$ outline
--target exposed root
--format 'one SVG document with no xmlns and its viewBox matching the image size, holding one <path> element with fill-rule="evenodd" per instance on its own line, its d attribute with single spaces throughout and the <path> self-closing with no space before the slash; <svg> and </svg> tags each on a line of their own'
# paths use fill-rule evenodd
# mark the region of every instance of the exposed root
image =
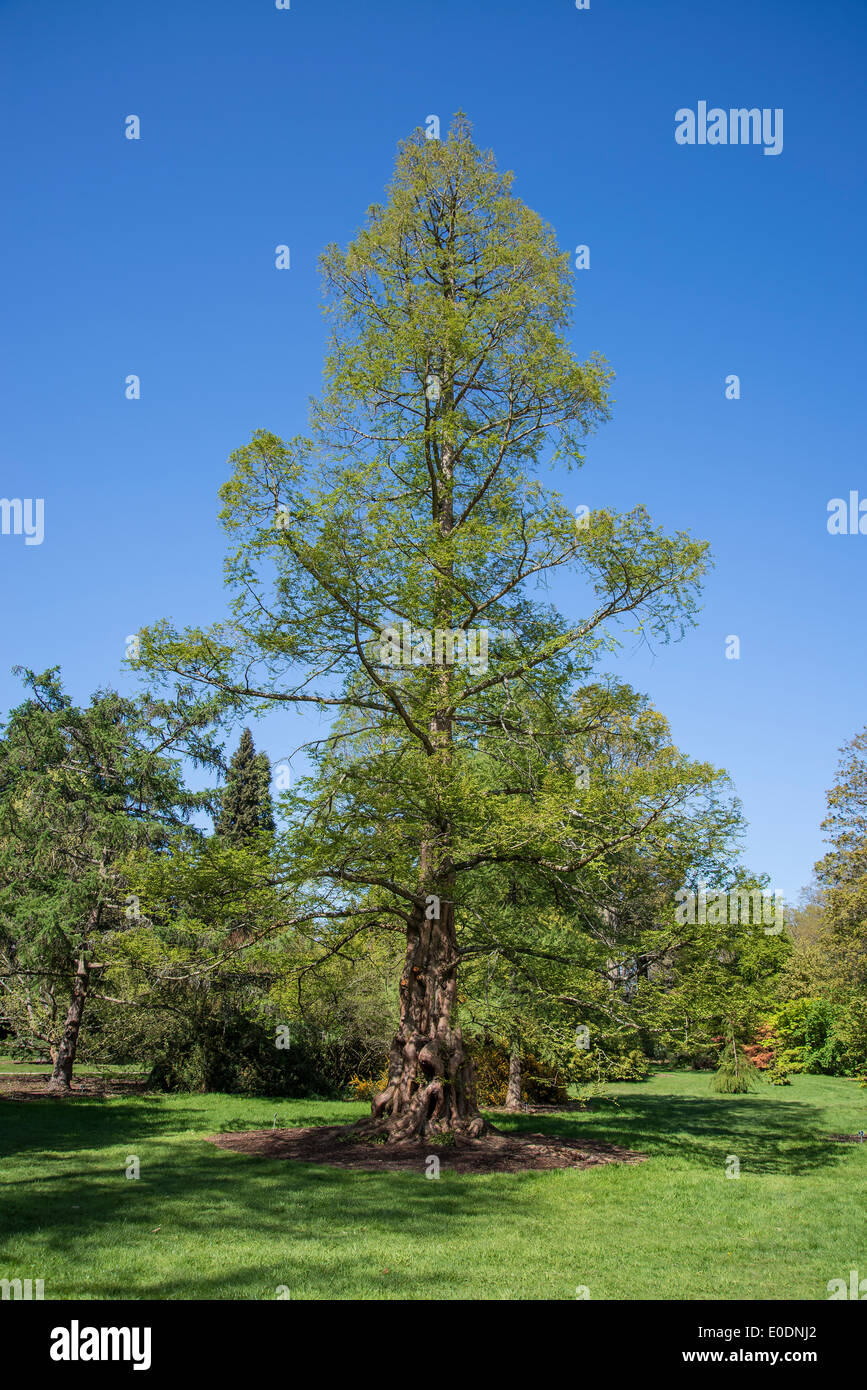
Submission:
<svg viewBox="0 0 867 1390">
<path fill-rule="evenodd" d="M 397 1143 L 426 1138 L 452 1135 L 474 1140 L 493 1131 L 478 1109 L 472 1061 L 465 1050 L 460 1027 L 451 1025 L 456 999 L 458 953 L 455 938 L 453 903 L 443 898 L 440 915 L 431 919 L 418 907 L 407 932 L 407 954 L 400 984 L 401 1009 L 399 1026 L 390 1051 L 388 1080 L 384 1090 L 373 1099 L 370 1118 L 356 1125 L 357 1134 Z"/>
<path fill-rule="evenodd" d="M 427 1136 L 454 1135 L 469 1138 L 478 1138 L 494 1131 L 478 1110 L 472 1064 L 464 1049 L 460 1029 L 450 1029 L 443 1019 L 434 1039 L 415 1036 L 405 1040 L 398 1034 L 392 1048 L 389 1080 L 385 1089 L 374 1098 L 370 1118 L 359 1122 L 354 1131 L 367 1137 L 381 1136 L 390 1142 L 410 1141 Z"/>
</svg>

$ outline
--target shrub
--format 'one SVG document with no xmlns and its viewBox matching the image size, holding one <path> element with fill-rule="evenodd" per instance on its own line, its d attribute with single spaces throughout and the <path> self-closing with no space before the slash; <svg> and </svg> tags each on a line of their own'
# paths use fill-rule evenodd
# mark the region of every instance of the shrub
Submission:
<svg viewBox="0 0 867 1390">
<path fill-rule="evenodd" d="M 849 1075 L 863 1074 L 867 1065 L 867 999 L 862 995 L 853 995 L 842 1008 L 834 1023 L 834 1033 L 840 1049 L 839 1059 L 842 1072 Z"/>
<path fill-rule="evenodd" d="M 331 1098 L 340 1094 L 341 1087 L 327 1065 L 328 1059 L 316 1035 L 294 1034 L 288 1048 L 277 1048 L 273 1030 L 239 1012 L 234 1013 L 197 1021 L 195 1032 L 190 1038 L 176 1038 L 173 1046 L 163 1049 L 152 1065 L 149 1084 L 167 1091 L 192 1092 L 217 1092 L 265 1096 Z"/>
<path fill-rule="evenodd" d="M 772 1014 L 768 1021 L 768 1039 L 773 1043 L 776 1061 L 791 1073 L 805 1072 L 832 1075 L 846 1074 L 858 1067 L 859 1055 L 863 1062 L 867 1040 L 864 1029 L 858 1025 L 852 1005 L 844 1007 L 823 998 L 803 998 L 787 1002 Z"/>
<path fill-rule="evenodd" d="M 386 1066 L 378 1078 L 362 1078 L 356 1075 L 352 1076 L 349 1083 L 353 1098 L 359 1101 L 371 1102 L 376 1094 L 385 1089 L 388 1079 L 388 1070 Z"/>
<path fill-rule="evenodd" d="M 721 1051 L 718 1068 L 711 1081 L 712 1090 L 722 1094 L 745 1094 L 752 1089 L 759 1074 L 758 1070 L 747 1054 L 742 1044 L 730 1036 Z"/>
<path fill-rule="evenodd" d="M 570 1075 L 580 1084 L 593 1081 L 618 1082 L 646 1080 L 649 1070 L 649 1062 L 642 1052 L 636 1048 L 622 1052 L 606 1053 L 599 1047 L 579 1053 L 570 1069 Z"/>
<path fill-rule="evenodd" d="M 489 1040 L 468 1043 L 468 1048 L 474 1063 L 478 1103 L 482 1106 L 500 1107 L 506 1104 L 509 1072 L 509 1051 L 501 1045 Z M 522 1057 L 522 1101 L 533 1104 L 564 1104 L 568 1099 L 568 1092 L 564 1083 L 532 1053 L 524 1053 Z M 353 1076 L 350 1082 L 353 1099 L 369 1101 L 387 1085 L 388 1071 L 386 1067 L 378 1078 Z"/>
<path fill-rule="evenodd" d="M 842 1043 L 836 1034 L 835 1025 L 840 1011 L 838 1007 L 827 1000 L 820 999 L 810 1002 L 806 1016 L 804 1034 L 805 1038 L 804 1061 L 805 1070 L 812 1073 L 831 1075 L 838 1074 L 844 1070 Z"/>
<path fill-rule="evenodd" d="M 776 1061 L 775 1040 L 771 1027 L 767 1024 L 761 1024 L 756 1029 L 753 1042 L 744 1046 L 744 1052 L 750 1060 L 759 1070 L 764 1071 L 773 1067 Z"/>
</svg>

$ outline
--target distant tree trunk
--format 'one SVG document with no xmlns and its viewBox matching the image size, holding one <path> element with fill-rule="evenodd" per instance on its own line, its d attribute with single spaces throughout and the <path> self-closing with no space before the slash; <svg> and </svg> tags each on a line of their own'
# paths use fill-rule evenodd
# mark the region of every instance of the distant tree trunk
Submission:
<svg viewBox="0 0 867 1390">
<path fill-rule="evenodd" d="M 511 1044 L 509 1062 L 509 1074 L 506 1101 L 506 1110 L 517 1111 L 521 1109 L 521 1054 L 520 1043 L 516 1040 Z"/>
<path fill-rule="evenodd" d="M 53 1072 L 48 1090 L 55 1094 L 69 1094 L 81 1025 L 89 985 L 90 969 L 86 959 L 83 955 L 78 962 L 71 1001 L 68 1010 L 59 1046 L 53 1052 Z"/>
</svg>

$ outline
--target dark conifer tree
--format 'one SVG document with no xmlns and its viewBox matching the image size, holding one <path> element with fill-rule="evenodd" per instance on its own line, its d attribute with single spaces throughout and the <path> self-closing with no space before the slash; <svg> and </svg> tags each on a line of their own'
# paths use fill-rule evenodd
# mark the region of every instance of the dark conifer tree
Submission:
<svg viewBox="0 0 867 1390">
<path fill-rule="evenodd" d="M 241 844 L 249 841 L 262 831 L 274 831 L 273 809 L 270 792 L 270 765 L 266 753 L 256 753 L 250 729 L 245 727 L 238 748 L 230 761 L 226 785 L 221 796 L 220 809 L 215 828 L 218 835 L 234 843 Z"/>
<path fill-rule="evenodd" d="M 110 690 L 96 692 L 88 706 L 77 708 L 63 689 L 57 667 L 38 675 L 18 667 L 30 694 L 0 728 L 0 1018 L 29 1049 L 48 1047 L 52 1061 L 51 1092 L 69 1094 L 88 997 L 104 986 L 117 962 L 119 944 L 141 919 L 136 895 L 127 893 L 125 861 L 135 851 L 161 851 L 198 834 L 189 822 L 196 811 L 210 808 L 211 793 L 185 789 L 178 755 L 186 752 L 197 765 L 215 765 L 219 754 L 209 735 L 207 712 L 164 703 L 146 694 L 134 701 Z"/>
</svg>

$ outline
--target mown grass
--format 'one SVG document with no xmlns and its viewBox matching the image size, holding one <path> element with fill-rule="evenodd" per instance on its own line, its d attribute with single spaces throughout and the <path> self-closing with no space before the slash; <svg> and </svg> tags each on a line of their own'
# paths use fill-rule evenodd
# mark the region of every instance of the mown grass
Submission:
<svg viewBox="0 0 867 1390">
<path fill-rule="evenodd" d="M 455 1176 L 442 1153 L 442 1176 L 353 1172 L 229 1153 L 204 1141 L 209 1132 L 282 1126 L 348 1122 L 367 1111 L 364 1104 L 251 1099 L 220 1095 L 0 1102 L 0 1277 L 44 1278 L 46 1298 L 272 1299 L 283 1285 L 294 1299 L 572 1299 L 583 1285 L 592 1299 L 827 1299 L 827 1282 L 857 1267 L 867 1277 L 867 1145 L 834 1144 L 825 1136 L 867 1128 L 867 1092 L 850 1080 L 806 1076 L 741 1097 L 715 1096 L 706 1074 L 666 1073 L 641 1084 L 612 1087 L 613 1101 L 597 1102 L 589 1112 L 495 1119 L 500 1128 L 583 1135 L 645 1152 L 647 1163 L 517 1175 Z M 140 1158 L 141 1178 L 126 1178 L 127 1158 Z M 725 1177 L 729 1155 L 740 1160 L 740 1179 Z"/>
<path fill-rule="evenodd" d="M 135 1063 L 127 1064 L 103 1063 L 94 1062 L 76 1065 L 75 1074 L 77 1078 L 88 1076 L 108 1077 L 117 1075 L 128 1078 L 146 1076 L 147 1068 Z M 0 1054 L 0 1075 L 31 1076 L 46 1080 L 50 1077 L 52 1068 L 50 1062 L 29 1060 L 24 1061 L 5 1054 Z"/>
</svg>

